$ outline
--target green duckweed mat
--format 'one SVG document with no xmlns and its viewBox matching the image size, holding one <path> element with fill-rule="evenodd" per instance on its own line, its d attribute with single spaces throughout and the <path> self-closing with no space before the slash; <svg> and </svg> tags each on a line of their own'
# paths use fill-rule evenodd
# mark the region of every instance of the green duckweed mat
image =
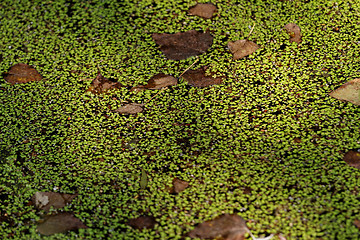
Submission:
<svg viewBox="0 0 360 240">
<path fill-rule="evenodd" d="M 347 151 L 360 148 L 360 106 L 329 97 L 329 93 L 346 82 L 359 76 L 360 62 L 360 3 L 356 1 L 221 1 L 212 1 L 218 9 L 211 20 L 189 15 L 188 10 L 198 2 L 189 0 L 173 1 L 39 1 L 5 1 L 0 2 L 0 72 L 4 73 L 16 63 L 25 63 L 35 67 L 43 77 L 42 81 L 11 85 L 0 79 L 0 235 L 5 238 L 24 239 L 181 239 L 198 224 L 226 213 L 236 213 L 247 221 L 247 226 L 256 237 L 264 237 L 275 233 L 274 239 L 360 239 L 359 221 L 360 217 L 359 170 L 348 165 L 342 160 Z M 103 94 L 95 94 L 86 91 L 100 69 L 102 75 L 129 87 L 146 84 L 153 75 L 163 73 L 178 77 L 197 59 L 191 70 L 206 66 L 224 79 L 222 84 L 201 88 L 193 87 L 180 77 L 177 85 L 164 90 L 130 91 L 126 87 Z M 89 228 L 44 236 L 37 230 L 38 224 L 47 213 L 36 209 L 31 198 L 37 192 L 78 194 L 71 203 L 60 209 L 53 209 L 50 213 L 70 212 Z M 214 37 L 213 44 L 204 54 L 178 61 L 167 59 L 153 40 L 152 33 L 175 33 L 189 30 L 208 31 Z M 228 42 L 248 38 L 261 46 L 256 52 L 242 59 L 234 60 L 227 46 Z M 129 225 L 129 221 L 143 215 L 154 217 L 156 224 L 151 228 L 139 230 Z M 143 113 L 122 115 L 113 111 L 128 102 L 145 104 Z M 302 43 L 289 43 L 289 34 L 282 28 L 288 23 L 296 23 L 301 29 Z M 170 193 L 174 178 L 185 181 L 190 185 L 178 194 Z"/>
</svg>

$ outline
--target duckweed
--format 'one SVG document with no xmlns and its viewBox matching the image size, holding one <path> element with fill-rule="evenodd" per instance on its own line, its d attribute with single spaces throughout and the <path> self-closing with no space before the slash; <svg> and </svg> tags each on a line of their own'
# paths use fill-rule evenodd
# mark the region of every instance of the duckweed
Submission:
<svg viewBox="0 0 360 240">
<path fill-rule="evenodd" d="M 43 77 L 43 81 L 10 86 L 0 79 L 0 158 L 2 174 L 0 178 L 0 234 L 12 238 L 50 239 L 54 238 L 85 239 L 113 238 L 120 239 L 180 239 L 197 224 L 226 213 L 237 213 L 245 219 L 250 230 L 256 236 L 280 233 L 288 239 L 360 239 L 360 230 L 352 223 L 359 218 L 359 171 L 341 160 L 346 150 L 360 148 L 359 107 L 329 97 L 328 93 L 349 80 L 358 77 L 359 61 L 358 25 L 360 5 L 355 1 L 309 1 L 305 3 L 300 1 L 215 1 L 218 11 L 211 20 L 189 15 L 187 10 L 198 2 L 190 0 L 157 2 L 151 1 L 79 1 L 22 2 L 2 1 L 0 70 L 3 74 L 13 65 L 21 62 L 35 67 Z M 190 58 L 179 61 L 167 60 L 152 41 L 151 34 L 184 32 L 192 30 L 211 32 L 214 37 L 213 45 L 191 69 L 208 66 L 208 71 L 225 77 L 222 84 L 204 88 L 192 88 L 180 77 L 178 85 L 171 87 L 152 100 L 157 91 L 147 90 L 131 93 L 130 88 L 147 82 L 154 74 L 163 73 L 178 77 L 196 58 Z M 80 194 L 65 211 L 71 211 L 90 228 L 44 238 L 36 230 L 36 223 L 41 216 L 30 203 L 31 197 L 37 190 Z M 233 61 L 227 42 L 246 38 L 255 24 L 250 39 L 262 47 L 246 58 Z M 96 95 L 86 92 L 100 67 L 103 76 L 116 80 L 126 87 L 103 94 Z M 158 221 L 154 228 L 140 231 L 127 226 L 128 220 L 143 215 L 151 215 Z M 129 102 L 145 104 L 143 112 L 136 115 L 121 115 L 112 111 Z M 301 27 L 302 43 L 289 43 L 289 36 L 282 27 L 291 21 Z M 188 182 L 190 186 L 176 196 L 166 190 L 175 177 Z M 140 169 L 146 169 L 146 190 L 139 187 Z"/>
</svg>

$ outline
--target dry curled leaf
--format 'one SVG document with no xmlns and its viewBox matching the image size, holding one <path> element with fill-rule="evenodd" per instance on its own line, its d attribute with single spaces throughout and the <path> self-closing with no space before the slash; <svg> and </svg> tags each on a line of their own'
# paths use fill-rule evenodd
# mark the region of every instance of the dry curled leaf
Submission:
<svg viewBox="0 0 360 240">
<path fill-rule="evenodd" d="M 345 153 L 343 160 L 348 164 L 348 165 L 354 167 L 358 169 L 360 169 L 360 152 L 358 151 L 351 150 Z"/>
<path fill-rule="evenodd" d="M 201 17 L 208 19 L 212 18 L 213 16 L 213 15 L 217 9 L 215 5 L 211 3 L 207 3 L 201 4 L 203 3 L 198 3 L 193 7 L 189 9 L 189 14 Z"/>
<path fill-rule="evenodd" d="M 134 114 L 139 113 L 143 111 L 143 108 L 144 104 L 132 103 L 128 103 L 130 104 L 125 104 L 125 105 L 113 111 L 115 112 L 123 114 Z"/>
<path fill-rule="evenodd" d="M 205 73 L 206 69 L 206 67 L 202 67 L 202 68 L 195 70 L 189 70 L 185 73 L 183 74 L 183 78 L 191 85 L 195 87 L 206 87 L 211 85 L 220 84 L 222 83 L 222 77 L 212 77 L 212 76 L 214 73 L 207 74 Z"/>
<path fill-rule="evenodd" d="M 154 217 L 150 216 L 140 216 L 140 217 L 132 219 L 129 220 L 128 224 L 132 227 L 136 229 L 140 229 L 140 230 L 145 228 L 150 229 L 154 227 L 156 223 L 156 221 Z"/>
<path fill-rule="evenodd" d="M 246 39 L 242 39 L 244 40 L 239 40 L 234 42 L 230 41 L 228 44 L 228 46 L 230 50 L 233 55 L 233 59 L 235 60 L 243 58 L 253 53 L 258 49 L 260 48 L 260 46 L 253 42 Z"/>
<path fill-rule="evenodd" d="M 88 90 L 86 91 L 89 91 L 95 94 L 103 93 L 111 89 L 118 89 L 122 87 L 123 87 L 120 83 L 112 81 L 107 78 L 103 77 L 99 70 L 99 72 L 96 77 L 92 82 Z"/>
<path fill-rule="evenodd" d="M 245 220 L 236 214 L 224 214 L 213 220 L 207 221 L 200 224 L 193 230 L 188 233 L 188 237 L 195 238 L 208 239 L 221 238 L 229 240 L 238 240 L 245 239 L 245 234 L 249 232 L 249 229 L 247 228 Z"/>
<path fill-rule="evenodd" d="M 360 78 L 357 78 L 350 81 L 349 81 L 333 91 L 329 94 L 332 97 L 341 100 L 347 101 L 359 106 L 360 106 Z"/>
<path fill-rule="evenodd" d="M 59 214 L 47 216 L 42 220 L 40 222 L 37 226 L 37 230 L 38 230 L 40 234 L 46 235 L 50 235 L 58 233 L 64 233 L 68 231 L 72 231 L 87 227 L 84 223 L 77 218 L 71 213 L 59 213 Z"/>
<path fill-rule="evenodd" d="M 294 23 L 289 23 L 284 26 L 284 27 L 290 36 L 290 37 L 289 41 L 292 42 L 300 43 L 302 35 L 301 34 L 301 30 L 299 26 Z"/>
<path fill-rule="evenodd" d="M 72 201 L 77 195 L 78 194 L 67 194 L 63 193 L 45 192 L 36 192 L 32 198 L 32 200 L 36 207 L 40 210 L 49 211 L 52 206 L 54 209 L 58 209 L 63 207 Z"/>
<path fill-rule="evenodd" d="M 177 85 L 177 80 L 175 77 L 161 73 L 154 76 L 150 79 L 146 85 L 140 85 L 132 88 L 130 91 L 136 91 L 148 89 L 155 90 L 165 88 L 165 87 Z"/>
<path fill-rule="evenodd" d="M 42 77 L 36 69 L 29 65 L 21 63 L 18 63 L 11 67 L 8 72 L 4 73 L 3 76 L 6 82 L 7 82 L 13 85 L 15 84 L 22 83 L 26 83 L 32 81 L 39 81 L 43 78 Z"/>
<path fill-rule="evenodd" d="M 192 30 L 191 31 L 175 33 L 176 34 L 156 33 L 152 34 L 153 40 L 160 46 L 160 50 L 164 53 L 167 58 L 174 60 L 180 60 L 185 59 L 189 57 L 198 55 L 203 53 L 212 45 L 213 39 L 210 33 L 202 33 Z"/>
</svg>

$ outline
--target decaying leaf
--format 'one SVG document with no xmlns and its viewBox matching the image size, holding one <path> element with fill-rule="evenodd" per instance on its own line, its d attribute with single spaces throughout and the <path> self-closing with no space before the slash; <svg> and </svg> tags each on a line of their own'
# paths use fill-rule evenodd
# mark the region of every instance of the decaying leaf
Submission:
<svg viewBox="0 0 360 240">
<path fill-rule="evenodd" d="M 188 236 L 192 238 L 209 239 L 216 239 L 220 238 L 226 240 L 245 240 L 245 234 L 248 233 L 253 240 L 270 240 L 274 235 L 272 234 L 267 237 L 263 238 L 255 238 L 251 231 L 247 228 L 245 220 L 236 214 L 225 214 L 218 217 L 213 220 L 207 221 L 200 224 L 193 230 L 188 233 Z"/>
<path fill-rule="evenodd" d="M 36 207 L 40 210 L 49 211 L 52 206 L 55 210 L 56 209 L 62 208 L 71 202 L 77 195 L 78 194 L 66 194 L 62 193 L 46 192 L 36 192 L 32 198 L 32 200 Z"/>
<path fill-rule="evenodd" d="M 354 167 L 358 169 L 360 169 L 360 151 L 349 150 L 344 156 L 343 160 L 350 166 Z"/>
<path fill-rule="evenodd" d="M 174 77 L 170 75 L 166 75 L 162 73 L 161 73 L 154 76 L 148 81 L 147 85 L 140 85 L 132 88 L 130 91 L 137 91 L 141 90 L 150 89 L 155 90 L 165 88 L 165 87 L 177 85 L 177 79 Z"/>
<path fill-rule="evenodd" d="M 147 174 L 146 172 L 142 167 L 141 171 L 140 182 L 140 188 L 142 189 L 146 189 L 146 187 L 148 183 Z"/>
<path fill-rule="evenodd" d="M 87 227 L 84 223 L 77 218 L 71 213 L 59 213 L 59 214 L 47 216 L 37 225 L 37 229 L 41 234 L 46 235 L 50 235 L 58 233 L 64 233 L 68 231 L 72 231 Z"/>
<path fill-rule="evenodd" d="M 185 190 L 189 185 L 189 183 L 183 180 L 176 178 L 174 178 L 172 184 L 173 182 L 173 186 L 171 190 L 169 191 L 172 193 L 178 194 L 179 193 Z"/>
<path fill-rule="evenodd" d="M 111 81 L 107 78 L 103 77 L 99 70 L 97 77 L 96 75 L 96 77 L 92 82 L 88 90 L 86 91 L 89 91 L 95 94 L 98 94 L 106 92 L 107 90 L 114 89 L 119 89 L 122 87 L 123 87 L 120 83 Z"/>
<path fill-rule="evenodd" d="M 213 39 L 210 33 L 202 33 L 192 30 L 191 31 L 175 33 L 176 34 L 156 33 L 152 34 L 153 40 L 160 46 L 160 50 L 164 53 L 167 58 L 174 60 L 180 60 L 185 59 L 189 57 L 198 55 L 203 53 L 212 45 Z"/>
<path fill-rule="evenodd" d="M 125 105 L 113 111 L 115 112 L 123 114 L 135 114 L 139 113 L 143 111 L 143 108 L 144 104 L 132 103 L 128 103 L 130 104 L 125 104 Z"/>
<path fill-rule="evenodd" d="M 347 101 L 359 106 L 360 106 L 360 78 L 357 78 L 350 81 L 349 81 L 333 91 L 329 94 L 330 96 L 335 98 L 341 100 Z"/>
<path fill-rule="evenodd" d="M 128 223 L 130 226 L 136 229 L 140 229 L 140 230 L 145 228 L 150 229 L 154 227 L 156 223 L 156 221 L 154 217 L 150 216 L 141 216 L 139 217 L 134 219 L 130 219 Z"/>
<path fill-rule="evenodd" d="M 222 238 L 228 240 L 240 240 L 245 239 L 245 234 L 249 232 L 249 229 L 247 228 L 245 220 L 236 214 L 224 214 L 219 217 L 209 221 L 204 222 L 200 224 L 193 230 L 188 233 L 188 237 L 195 238 L 207 239 Z"/>
<path fill-rule="evenodd" d="M 189 9 L 189 13 L 190 15 L 194 15 L 199 16 L 204 18 L 209 19 L 213 17 L 213 15 L 217 9 L 215 5 L 211 3 L 203 3 L 205 4 L 198 3 L 193 7 Z"/>
<path fill-rule="evenodd" d="M 3 76 L 6 82 L 7 82 L 13 85 L 16 84 L 22 83 L 26 83 L 32 81 L 39 81 L 43 78 L 36 69 L 29 65 L 21 63 L 18 63 L 11 67 L 8 72 L 4 73 Z"/>
<path fill-rule="evenodd" d="M 290 37 L 289 41 L 292 42 L 300 43 L 302 35 L 301 34 L 301 30 L 299 26 L 294 23 L 289 23 L 284 26 L 284 27 L 290 36 Z"/>
<path fill-rule="evenodd" d="M 217 77 L 215 78 L 211 76 L 215 73 L 205 74 L 206 68 L 207 67 L 203 67 L 197 70 L 189 70 L 185 73 L 183 74 L 183 78 L 191 85 L 195 87 L 206 87 L 211 85 L 220 84 L 222 83 L 222 77 Z"/>
<path fill-rule="evenodd" d="M 244 40 L 238 40 L 234 42 L 230 41 L 228 44 L 228 46 L 230 50 L 233 55 L 233 59 L 235 60 L 243 58 L 253 53 L 258 49 L 260 48 L 260 46 L 253 42 L 246 39 L 242 39 Z"/>
<path fill-rule="evenodd" d="M 360 229 L 360 220 L 356 219 L 355 218 L 354 222 L 353 222 L 355 226 L 359 229 Z"/>
</svg>

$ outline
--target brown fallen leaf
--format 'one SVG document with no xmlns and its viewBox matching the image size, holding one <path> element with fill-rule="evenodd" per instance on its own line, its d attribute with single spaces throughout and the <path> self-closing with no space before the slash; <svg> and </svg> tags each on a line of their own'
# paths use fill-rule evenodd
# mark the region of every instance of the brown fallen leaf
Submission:
<svg viewBox="0 0 360 240">
<path fill-rule="evenodd" d="M 233 55 L 233 59 L 236 60 L 243 58 L 253 53 L 258 49 L 260 48 L 260 46 L 253 42 L 246 39 L 242 39 L 244 40 L 238 40 L 234 42 L 230 41 L 228 44 L 228 46 L 230 50 Z"/>
<path fill-rule="evenodd" d="M 207 68 L 208 67 L 202 67 L 202 68 L 195 70 L 189 70 L 183 74 L 183 78 L 192 86 L 197 87 L 206 87 L 211 85 L 220 84 L 222 83 L 223 78 L 221 77 L 217 77 L 215 78 L 210 75 L 214 74 L 215 73 L 206 74 L 205 72 Z"/>
<path fill-rule="evenodd" d="M 336 89 L 329 94 L 332 97 L 341 100 L 347 101 L 359 106 L 360 106 L 360 78 L 357 78 L 347 82 Z"/>
<path fill-rule="evenodd" d="M 9 71 L 4 73 L 3 76 L 6 81 L 7 82 L 13 85 L 15 84 L 26 83 L 32 81 L 39 81 L 43 78 L 36 69 L 29 65 L 21 63 L 19 63 L 12 66 L 9 70 Z"/>
<path fill-rule="evenodd" d="M 358 169 L 360 169 L 360 152 L 358 151 L 351 150 L 347 152 L 346 153 L 343 158 L 344 161 L 350 166 L 354 167 Z"/>
<path fill-rule="evenodd" d="M 284 26 L 284 27 L 290 36 L 290 37 L 289 41 L 292 42 L 300 43 L 302 35 L 301 34 L 301 30 L 299 26 L 294 23 L 289 23 Z"/>
<path fill-rule="evenodd" d="M 148 89 L 155 90 L 165 88 L 165 87 L 177 85 L 177 80 L 175 77 L 161 73 L 154 76 L 150 79 L 146 85 L 141 85 L 131 88 L 130 91 L 136 91 Z"/>
<path fill-rule="evenodd" d="M 212 220 L 204 222 L 195 227 L 195 229 L 189 232 L 188 235 L 189 237 L 194 238 L 208 239 L 221 238 L 229 240 L 240 240 L 245 239 L 245 234 L 249 232 L 249 229 L 247 228 L 245 220 L 236 214 L 224 214 Z"/>
<path fill-rule="evenodd" d="M 129 220 L 128 224 L 132 227 L 136 229 L 140 229 L 141 230 L 145 228 L 150 229 L 154 227 L 156 223 L 156 221 L 154 217 L 150 216 L 140 216 L 140 217 L 132 219 Z"/>
<path fill-rule="evenodd" d="M 203 53 L 212 45 L 213 39 L 210 33 L 202 33 L 192 30 L 191 31 L 175 33 L 176 34 L 156 33 L 152 34 L 153 40 L 160 46 L 160 50 L 164 53 L 167 58 L 174 60 L 180 60 L 185 59 L 189 57 L 198 55 Z"/>
<path fill-rule="evenodd" d="M 353 223 L 359 230 L 360 228 L 360 220 L 356 219 L 355 219 Z"/>
<path fill-rule="evenodd" d="M 170 193 L 174 193 L 177 194 L 185 190 L 189 185 L 189 183 L 183 180 L 176 178 L 174 178 L 172 184 L 173 182 L 173 186 L 170 190 Z"/>
<path fill-rule="evenodd" d="M 189 9 L 189 15 L 194 15 L 208 19 L 212 18 L 214 13 L 215 13 L 217 9 L 215 5 L 211 3 L 205 3 L 203 4 L 199 3 Z"/>
<path fill-rule="evenodd" d="M 139 113 L 143 111 L 143 108 L 144 104 L 132 103 L 128 103 L 130 104 L 125 104 L 125 105 L 113 111 L 115 112 L 123 114 L 134 114 Z"/>
<path fill-rule="evenodd" d="M 68 231 L 72 231 L 87 227 L 84 223 L 77 218 L 71 213 L 59 213 L 59 214 L 47 216 L 37 225 L 37 229 L 41 235 L 50 235 L 58 233 L 64 233 Z"/>
<path fill-rule="evenodd" d="M 247 228 L 245 220 L 236 214 L 224 214 L 212 220 L 204 222 L 198 225 L 194 230 L 190 231 L 187 235 L 192 238 L 211 239 L 217 238 L 215 239 L 232 240 L 245 240 L 245 234 L 249 232 L 249 234 L 253 240 L 271 240 L 274 235 L 274 233 L 264 238 L 255 238 L 251 231 Z"/>
<path fill-rule="evenodd" d="M 71 202 L 77 195 L 78 194 L 66 194 L 62 193 L 46 192 L 36 192 L 32 198 L 32 201 L 35 205 L 37 209 L 46 211 L 47 212 L 49 211 L 52 206 L 55 210 L 56 209 L 62 208 Z"/>
<path fill-rule="evenodd" d="M 97 77 L 96 75 L 96 77 L 92 82 L 90 86 L 87 90 L 95 94 L 98 94 L 106 92 L 107 90 L 114 89 L 119 89 L 122 87 L 123 87 L 121 83 L 111 81 L 107 78 L 103 77 L 99 70 Z"/>
</svg>

